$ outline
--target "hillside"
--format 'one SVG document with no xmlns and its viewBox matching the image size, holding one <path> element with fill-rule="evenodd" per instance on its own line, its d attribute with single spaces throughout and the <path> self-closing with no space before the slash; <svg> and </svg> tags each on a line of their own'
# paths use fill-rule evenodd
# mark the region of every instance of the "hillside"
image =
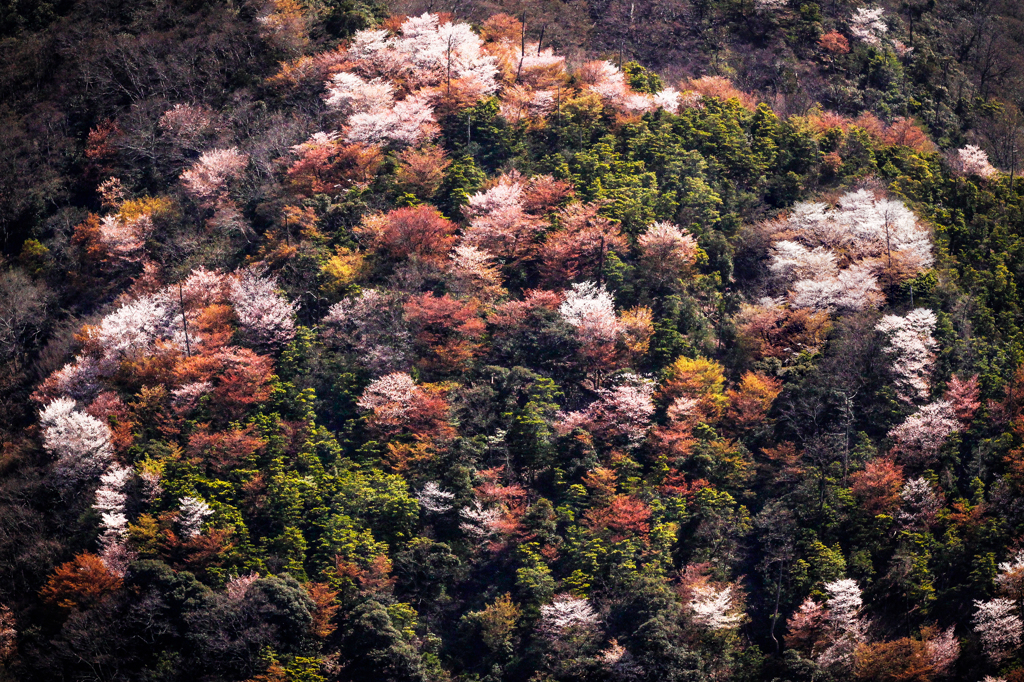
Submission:
<svg viewBox="0 0 1024 682">
<path fill-rule="evenodd" d="M 1021 135 L 1021 10 L 1015 2 L 895 3 L 869 7 L 762 0 L 681 3 L 551 2 L 375 5 L 354 0 L 92 4 L 17 2 L 0 9 L 0 227 L 4 235 L 0 295 L 0 680 L 335 681 L 1024 680 L 1024 311 L 1024 189 L 1017 158 Z"/>
</svg>

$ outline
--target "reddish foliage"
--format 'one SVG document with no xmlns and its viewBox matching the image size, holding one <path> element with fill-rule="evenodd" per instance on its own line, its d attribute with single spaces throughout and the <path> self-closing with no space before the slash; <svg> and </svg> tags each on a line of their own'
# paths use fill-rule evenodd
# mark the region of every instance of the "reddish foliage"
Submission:
<svg viewBox="0 0 1024 682">
<path fill-rule="evenodd" d="M 850 50 L 849 42 L 847 38 L 837 31 L 834 30 L 824 34 L 819 38 L 819 45 L 824 49 L 833 54 L 848 54 Z"/>
<path fill-rule="evenodd" d="M 396 175 L 396 181 L 402 186 L 409 189 L 420 198 L 428 198 L 434 194 L 443 180 L 444 172 L 451 163 L 444 149 L 439 147 L 429 146 L 422 148 L 410 148 L 400 152 L 397 156 L 400 162 Z"/>
<path fill-rule="evenodd" d="M 209 425 L 204 425 L 189 436 L 187 454 L 195 461 L 204 463 L 212 470 L 219 473 L 224 473 L 240 464 L 259 450 L 266 443 L 256 435 L 253 425 L 210 434 Z"/>
<path fill-rule="evenodd" d="M 850 478 L 852 492 L 859 500 L 862 508 L 872 515 L 890 514 L 900 505 L 900 492 L 904 484 L 903 467 L 888 458 L 877 458 L 867 463 L 864 470 L 852 474 Z"/>
<path fill-rule="evenodd" d="M 678 461 L 685 460 L 691 453 L 697 442 L 692 433 L 692 425 L 685 422 L 674 422 L 662 427 L 656 427 L 651 434 L 652 444 L 658 452 L 666 454 L 671 460 Z"/>
<path fill-rule="evenodd" d="M 118 150 L 115 144 L 116 140 L 123 132 L 112 118 L 99 123 L 96 127 L 90 129 L 85 150 L 85 155 L 89 162 L 89 171 L 96 177 L 102 177 L 109 174 L 112 170 L 118 154 Z"/>
<path fill-rule="evenodd" d="M 706 97 L 714 97 L 727 101 L 731 99 L 735 99 L 746 109 L 753 111 L 757 108 L 757 101 L 755 97 L 740 90 L 727 79 L 719 76 L 705 76 L 688 82 L 686 89 L 692 90 Z"/>
<path fill-rule="evenodd" d="M 187 570 L 201 576 L 206 574 L 208 568 L 221 566 L 224 562 L 225 555 L 235 544 L 230 540 L 232 533 L 229 529 L 212 529 L 189 539 L 183 541 L 169 530 L 165 531 L 164 553 L 169 563 L 177 570 Z"/>
<path fill-rule="evenodd" d="M 378 214 L 367 217 L 355 230 L 356 235 L 369 246 L 380 250 L 394 258 L 406 258 L 414 255 L 426 260 L 440 261 L 446 257 L 456 242 L 455 234 L 457 226 L 445 218 L 432 206 L 418 206 L 397 209 L 385 214 Z"/>
<path fill-rule="evenodd" d="M 120 588 L 123 582 L 120 577 L 110 572 L 101 559 L 94 554 L 84 552 L 79 554 L 72 560 L 60 565 L 48 579 L 45 585 L 40 591 L 41 598 L 46 602 L 66 608 L 86 608 L 96 605 L 108 594 Z"/>
<path fill-rule="evenodd" d="M 526 184 L 522 196 L 523 208 L 528 213 L 539 216 L 545 215 L 553 210 L 573 194 L 573 186 L 567 182 L 555 179 L 549 175 L 531 177 Z"/>
<path fill-rule="evenodd" d="M 439 297 L 428 293 L 409 299 L 405 306 L 406 317 L 414 331 L 416 341 L 420 348 L 420 363 L 423 368 L 449 372 L 461 370 L 480 350 L 480 340 L 486 329 L 480 313 L 480 306 L 475 300 L 461 301 L 453 298 L 447 294 Z"/>
<path fill-rule="evenodd" d="M 782 391 L 782 381 L 776 378 L 752 372 L 748 372 L 743 375 L 738 389 L 731 389 L 726 392 L 730 402 L 727 414 L 728 421 L 738 430 L 744 430 L 760 424 L 765 420 L 767 413 L 775 399 Z"/>
<path fill-rule="evenodd" d="M 562 284 L 579 279 L 598 279 L 598 270 L 610 251 L 623 253 L 628 245 L 617 224 L 598 214 L 599 205 L 574 203 L 558 212 L 561 229 L 549 235 L 542 248 L 542 270 L 546 281 L 552 285 Z"/>
<path fill-rule="evenodd" d="M 270 380 L 273 373 L 273 359 L 257 355 L 249 349 L 236 348 L 219 353 L 219 358 L 224 362 L 225 370 L 215 383 L 214 394 L 218 402 L 219 410 L 227 421 L 236 420 L 243 416 L 250 408 L 268 399 L 271 391 Z"/>
<path fill-rule="evenodd" d="M 935 676 L 937 671 L 925 641 L 905 637 L 893 641 L 870 643 L 866 643 L 857 648 L 855 656 L 855 674 L 858 679 L 876 682 L 930 682 Z"/>
<path fill-rule="evenodd" d="M 635 498 L 624 495 L 617 495 L 608 506 L 600 508 L 592 508 L 586 512 L 583 519 L 586 526 L 595 532 L 610 531 L 610 541 L 617 542 L 625 539 L 638 537 L 645 540 L 650 528 L 651 511 L 644 503 Z"/>
<path fill-rule="evenodd" d="M 818 347 L 823 341 L 830 326 L 829 313 L 805 308 L 788 308 L 776 307 L 754 308 L 744 308 L 741 313 L 738 326 L 742 343 L 750 350 L 755 359 L 761 359 L 767 357 L 788 358 L 803 351 Z"/>
<path fill-rule="evenodd" d="M 383 155 L 378 147 L 361 144 L 345 144 L 335 139 L 319 144 L 308 143 L 299 146 L 300 157 L 287 169 L 287 175 L 294 191 L 300 195 L 308 196 L 321 193 L 336 193 L 340 190 L 356 184 L 370 182 L 383 162 Z"/>
<path fill-rule="evenodd" d="M 884 139 L 888 144 L 908 147 L 918 152 L 926 152 L 933 151 L 935 147 L 926 134 L 911 118 L 898 118 L 889 126 L 884 135 Z"/>
<path fill-rule="evenodd" d="M 952 403 L 954 414 L 958 420 L 967 423 L 973 420 L 975 414 L 980 407 L 978 375 L 975 375 L 965 380 L 958 377 L 951 378 L 944 398 Z"/>
<path fill-rule="evenodd" d="M 313 636 L 323 639 L 329 636 L 338 628 L 331 622 L 341 605 L 335 602 L 339 592 L 332 590 L 326 583 L 307 583 L 304 587 L 315 605 L 310 626 Z"/>
</svg>

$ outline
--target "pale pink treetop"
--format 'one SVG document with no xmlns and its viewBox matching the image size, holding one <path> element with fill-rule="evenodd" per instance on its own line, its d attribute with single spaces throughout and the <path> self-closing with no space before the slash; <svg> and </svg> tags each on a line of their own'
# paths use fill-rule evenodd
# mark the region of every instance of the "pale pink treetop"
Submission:
<svg viewBox="0 0 1024 682">
<path fill-rule="evenodd" d="M 180 176 L 185 189 L 197 199 L 206 200 L 213 198 L 223 189 L 228 181 L 238 176 L 248 163 L 248 156 L 239 152 L 236 147 L 209 151 L 203 154 L 200 159 Z"/>
<path fill-rule="evenodd" d="M 985 652 L 993 661 L 998 662 L 1012 654 L 1020 645 L 1024 631 L 1024 624 L 1016 612 L 1016 605 L 1014 601 L 1004 598 L 996 598 L 988 601 L 974 601 L 976 611 L 973 619 L 974 631 L 978 634 Z"/>
<path fill-rule="evenodd" d="M 857 9 L 851 19 L 850 32 L 856 38 L 870 45 L 877 46 L 881 44 L 881 36 L 887 32 L 888 28 L 882 20 L 884 8 L 871 9 L 862 7 Z"/>
<path fill-rule="evenodd" d="M 442 489 L 438 483 L 431 481 L 426 483 L 420 492 L 415 495 L 416 499 L 425 510 L 432 513 L 444 513 L 453 509 L 453 502 L 455 498 L 455 494 L 449 491 Z"/>
<path fill-rule="evenodd" d="M 824 667 L 833 667 L 847 670 L 852 664 L 856 648 L 866 640 L 867 623 L 860 614 L 863 604 L 860 588 L 854 579 L 842 579 L 825 584 L 825 590 L 828 595 L 825 621 L 829 646 L 818 656 L 818 663 Z"/>
<path fill-rule="evenodd" d="M 225 587 L 225 592 L 230 599 L 237 600 L 243 599 L 248 591 L 252 584 L 256 582 L 260 577 L 258 572 L 253 571 L 245 575 L 235 576 L 228 581 Z"/>
<path fill-rule="evenodd" d="M 485 301 L 492 301 L 505 294 L 501 276 L 494 263 L 493 256 L 488 252 L 464 243 L 455 247 L 449 259 L 449 271 L 454 281 L 452 288 L 454 293 L 467 296 L 474 296 Z"/>
<path fill-rule="evenodd" d="M 408 410 L 413 397 L 421 390 L 409 374 L 402 372 L 395 372 L 379 378 L 366 387 L 356 404 L 364 410 L 371 411 L 380 417 L 391 419 L 401 418 Z"/>
<path fill-rule="evenodd" d="M 398 102 L 389 110 L 360 112 L 351 116 L 345 129 L 345 138 L 349 143 L 382 144 L 390 142 L 406 145 L 413 145 L 437 136 L 439 129 L 434 119 L 434 111 L 427 96 L 422 94 L 413 94 Z"/>
<path fill-rule="evenodd" d="M 59 398 L 49 403 L 40 413 L 44 449 L 55 458 L 54 476 L 59 486 L 69 487 L 86 480 L 94 480 L 106 470 L 113 457 L 113 449 L 110 441 L 111 433 L 109 427 L 99 419 L 77 409 L 75 401 L 69 398 Z"/>
<path fill-rule="evenodd" d="M 866 189 L 844 194 L 834 208 L 819 202 L 799 202 L 778 228 L 788 237 L 773 244 L 771 270 L 779 279 L 788 284 L 796 280 L 790 287 L 791 303 L 797 307 L 859 310 L 877 305 L 883 299 L 877 284 L 877 270 L 892 268 L 910 276 L 933 263 L 931 238 L 927 227 L 919 223 L 913 213 L 900 201 L 877 197 Z"/>
<path fill-rule="evenodd" d="M 146 239 L 153 230 L 153 222 L 149 215 L 144 214 L 132 220 L 125 220 L 115 214 L 104 216 L 99 225 L 99 240 L 110 255 L 127 262 L 136 262 L 141 258 Z"/>
<path fill-rule="evenodd" d="M 496 532 L 503 515 L 502 510 L 494 507 L 483 507 L 479 501 L 474 501 L 472 505 L 460 509 L 459 515 L 462 520 L 459 527 L 464 533 L 479 539 L 489 537 Z"/>
<path fill-rule="evenodd" d="M 643 257 L 653 262 L 667 263 L 677 269 L 695 263 L 698 249 L 696 241 L 687 231 L 674 224 L 666 222 L 654 222 L 638 239 L 638 244 Z"/>
<path fill-rule="evenodd" d="M 404 368 L 407 364 L 411 336 L 403 318 L 401 301 L 395 296 L 372 289 L 363 289 L 359 296 L 342 300 L 331 307 L 323 321 L 326 336 L 329 340 L 351 349 L 353 357 L 358 364 L 375 374 L 380 375 Z"/>
<path fill-rule="evenodd" d="M 559 313 L 565 322 L 576 329 L 583 342 L 614 342 L 622 332 L 622 325 L 616 316 L 612 297 L 605 289 L 592 282 L 574 283 L 559 308 Z"/>
<path fill-rule="evenodd" d="M 999 171 L 990 163 L 987 153 L 979 147 L 974 145 L 968 145 L 958 150 L 951 158 L 951 168 L 957 175 L 964 176 L 973 175 L 987 179 L 997 176 Z"/>
<path fill-rule="evenodd" d="M 272 346 L 285 344 L 294 337 L 294 318 L 297 307 L 278 292 L 276 281 L 272 278 L 263 277 L 259 272 L 250 267 L 235 274 L 229 293 L 229 297 L 233 305 L 241 327 L 245 334 L 255 344 Z"/>
<path fill-rule="evenodd" d="M 995 582 L 1001 594 L 1017 602 L 1024 598 L 1024 550 L 1018 550 L 1008 561 L 999 563 L 998 568 L 999 572 L 996 577 Z"/>
<path fill-rule="evenodd" d="M 201 533 L 203 523 L 213 514 L 213 510 L 201 499 L 191 496 L 186 496 L 179 499 L 179 509 L 177 523 L 180 535 L 186 539 L 193 539 Z"/>
<path fill-rule="evenodd" d="M 927 397 L 930 389 L 929 377 L 937 345 L 932 336 L 937 321 L 934 313 L 930 309 L 918 308 L 904 316 L 885 315 L 874 328 L 887 338 L 883 351 L 889 361 L 898 397 L 908 403 Z"/>
<path fill-rule="evenodd" d="M 902 507 L 898 515 L 900 522 L 908 525 L 917 523 L 928 527 L 933 521 L 942 507 L 942 502 L 931 483 L 922 477 L 918 476 L 907 480 L 900 492 Z"/>
<path fill-rule="evenodd" d="M 394 105 L 394 85 L 380 78 L 366 80 L 352 72 L 338 72 L 328 83 L 325 99 L 326 103 L 331 109 L 337 110 L 346 115 L 361 113 L 377 113 L 391 109 Z"/>
<path fill-rule="evenodd" d="M 955 635 L 955 627 L 950 627 L 925 641 L 926 653 L 937 675 L 943 675 L 949 672 L 953 665 L 959 657 L 961 652 L 959 641 Z"/>
<path fill-rule="evenodd" d="M 741 622 L 742 618 L 741 614 L 735 612 L 732 593 L 734 587 L 730 585 L 719 589 L 709 584 L 693 586 L 693 595 L 688 605 L 694 622 L 710 630 L 723 630 L 735 627 Z"/>
<path fill-rule="evenodd" d="M 794 308 L 812 308 L 818 310 L 859 310 L 876 307 L 882 301 L 882 295 L 878 287 L 877 280 L 870 265 L 858 263 L 839 271 L 838 275 L 819 280 L 810 279 L 798 280 L 792 285 L 790 293 L 790 303 Z"/>
<path fill-rule="evenodd" d="M 898 450 L 907 455 L 907 459 L 922 461 L 931 461 L 950 435 L 960 430 L 961 424 L 956 418 L 951 401 L 941 400 L 925 406 L 909 417 L 901 424 L 891 430 L 888 435 L 896 442 Z"/>
<path fill-rule="evenodd" d="M 124 542 L 128 524 L 125 508 L 127 497 L 125 490 L 134 473 L 133 469 L 113 463 L 101 477 L 101 483 L 95 494 L 93 509 L 100 513 L 101 521 L 100 551 L 99 556 L 109 570 L 123 577 L 132 554 Z"/>
<path fill-rule="evenodd" d="M 357 68 L 370 77 L 400 78 L 414 88 L 439 85 L 450 79 L 469 79 L 475 81 L 482 94 L 491 94 L 497 90 L 496 76 L 498 71 L 496 58 L 483 53 L 481 40 L 466 23 L 440 22 L 437 15 L 426 13 L 420 16 L 410 17 L 401 26 L 400 35 L 390 37 L 386 31 L 372 29 L 356 32 L 348 54 L 361 62 Z"/>
<path fill-rule="evenodd" d="M 556 430 L 563 436 L 579 426 L 610 435 L 625 437 L 629 446 L 636 446 L 645 438 L 655 411 L 653 396 L 655 388 L 654 382 L 634 374 L 627 374 L 620 378 L 620 384 L 610 388 L 603 388 L 598 391 L 598 398 L 583 410 L 569 413 L 558 412 L 558 421 L 555 425 Z"/>
<path fill-rule="evenodd" d="M 540 632 L 550 638 L 558 638 L 573 630 L 588 630 L 596 628 L 600 623 L 600 619 L 587 599 L 567 594 L 559 594 L 554 597 L 552 603 L 541 607 Z"/>
</svg>

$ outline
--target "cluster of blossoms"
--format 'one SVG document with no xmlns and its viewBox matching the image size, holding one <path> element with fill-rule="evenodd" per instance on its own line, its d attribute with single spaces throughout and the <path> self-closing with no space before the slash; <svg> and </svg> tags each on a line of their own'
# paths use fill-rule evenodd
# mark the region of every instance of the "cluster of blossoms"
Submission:
<svg viewBox="0 0 1024 682">
<path fill-rule="evenodd" d="M 911 462 L 930 462 L 949 436 L 957 432 L 970 423 L 980 405 L 978 381 L 976 376 L 966 380 L 953 377 L 943 398 L 923 407 L 889 432 L 889 436 L 894 440 L 896 451 L 905 459 Z M 898 367 L 907 367 L 904 363 Z M 919 379 L 923 378 L 915 375 Z"/>
<path fill-rule="evenodd" d="M 880 46 L 882 37 L 889 29 L 882 19 L 884 12 L 883 8 L 870 9 L 861 7 L 856 10 L 850 22 L 850 32 L 856 38 L 869 45 Z"/>
<path fill-rule="evenodd" d="M 987 153 L 976 145 L 967 145 L 950 156 L 950 166 L 954 173 L 964 177 L 973 175 L 985 179 L 989 179 L 997 176 L 999 171 L 990 163 Z"/>
<path fill-rule="evenodd" d="M 931 238 L 927 229 L 919 223 L 913 213 L 900 201 L 876 197 L 866 189 L 845 194 L 834 208 L 819 202 L 799 202 L 788 217 L 769 226 L 778 240 L 772 246 L 770 269 L 778 280 L 788 285 L 790 304 L 795 307 L 822 310 L 859 310 L 877 305 L 883 298 L 878 284 L 881 276 L 892 282 L 905 281 L 933 263 Z"/>
<path fill-rule="evenodd" d="M 937 321 L 934 312 L 924 308 L 918 308 L 904 316 L 892 315 L 883 316 L 875 327 L 885 338 L 884 354 L 888 360 L 898 398 L 909 403 L 928 397 L 930 387 L 929 376 L 935 356 L 936 343 L 932 335 Z M 941 417 L 943 410 L 939 406 L 931 409 L 935 417 Z"/>
<path fill-rule="evenodd" d="M 581 411 L 566 413 L 559 413 L 559 419 L 555 426 L 558 432 L 564 434 L 571 432 L 575 427 L 585 427 L 596 433 L 610 437 L 623 437 L 629 446 L 637 446 L 646 436 L 655 410 L 653 400 L 655 385 L 653 381 L 629 373 L 621 378 L 619 385 L 609 388 L 599 389 L 597 399 Z"/>
<path fill-rule="evenodd" d="M 260 347 L 283 344 L 292 338 L 294 307 L 277 292 L 274 282 L 249 269 L 230 275 L 199 269 L 182 283 L 128 300 L 97 324 L 83 330 L 84 347 L 75 360 L 50 376 L 32 396 L 44 405 L 40 413 L 44 448 L 54 459 L 52 479 L 61 490 L 74 492 L 87 483 L 99 480 L 93 507 L 100 514 L 100 557 L 111 572 L 122 574 L 131 558 L 124 541 L 127 529 L 126 502 L 130 485 L 137 477 L 144 496 L 151 500 L 160 493 L 159 470 L 141 465 L 138 471 L 117 462 L 116 452 L 126 446 L 105 419 L 111 415 L 124 417 L 124 404 L 104 386 L 124 368 L 158 355 L 184 364 L 192 354 L 207 356 L 210 365 L 231 368 L 251 363 L 246 351 L 222 345 L 228 335 L 225 331 L 206 338 L 195 330 L 212 325 L 206 310 L 231 305 L 244 337 Z M 188 411 L 202 395 L 215 389 L 209 380 L 189 380 L 191 369 L 182 371 L 182 382 L 169 390 L 175 408 Z M 178 522 L 183 538 L 195 537 L 210 511 L 201 501 L 184 498 Z"/>
</svg>

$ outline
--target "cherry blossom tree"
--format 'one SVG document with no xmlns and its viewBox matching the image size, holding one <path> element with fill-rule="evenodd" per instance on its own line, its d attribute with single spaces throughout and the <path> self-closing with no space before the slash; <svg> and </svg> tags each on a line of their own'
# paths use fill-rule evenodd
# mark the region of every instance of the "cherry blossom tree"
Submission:
<svg viewBox="0 0 1024 682">
<path fill-rule="evenodd" d="M 204 106 L 184 103 L 178 103 L 163 113 L 157 124 L 162 130 L 174 136 L 177 142 L 189 149 L 193 149 L 202 136 L 210 130 L 214 124 L 213 112 Z"/>
<path fill-rule="evenodd" d="M 974 604 L 976 609 L 973 619 L 974 631 L 978 634 L 985 652 L 994 662 L 999 662 L 1012 654 L 1019 646 L 1024 635 L 1024 624 L 1016 612 L 1016 604 L 1007 598 L 996 598 L 988 601 L 975 600 Z"/>
<path fill-rule="evenodd" d="M 907 525 L 918 524 L 925 527 L 931 526 L 942 507 L 942 502 L 931 483 L 921 476 L 908 479 L 900 492 L 902 508 L 898 515 L 900 522 Z"/>
<path fill-rule="evenodd" d="M 733 586 L 728 586 L 718 589 L 710 585 L 695 585 L 693 589 L 693 595 L 688 605 L 694 622 L 710 630 L 722 630 L 734 628 L 742 621 L 742 615 L 734 612 L 733 595 Z"/>
<path fill-rule="evenodd" d="M 882 20 L 884 8 L 871 9 L 862 7 L 856 9 L 850 23 L 850 31 L 853 36 L 869 45 L 876 46 L 881 45 L 881 37 L 887 32 L 888 28 Z"/>
<path fill-rule="evenodd" d="M 461 509 L 459 515 L 462 520 L 459 527 L 462 531 L 468 535 L 481 539 L 491 536 L 496 532 L 502 517 L 502 513 L 500 509 L 493 507 L 484 507 L 476 500 L 472 505 Z"/>
<path fill-rule="evenodd" d="M 632 374 L 627 374 L 620 379 L 620 384 L 610 388 L 603 388 L 598 391 L 598 398 L 583 410 L 570 413 L 559 413 L 559 420 L 555 427 L 558 432 L 564 434 L 570 433 L 575 427 L 584 427 L 605 437 L 622 437 L 631 448 L 637 445 L 646 437 L 655 409 L 652 399 L 655 387 L 654 382 Z"/>
<path fill-rule="evenodd" d="M 996 577 L 996 584 L 1000 592 L 1018 604 L 1024 601 L 1024 551 L 1018 550 L 1009 560 L 998 564 L 998 573 Z"/>
<path fill-rule="evenodd" d="M 688 232 L 673 224 L 665 222 L 655 222 L 637 239 L 645 274 L 660 284 L 669 283 L 686 273 L 696 262 L 698 251 L 696 241 Z"/>
<path fill-rule="evenodd" d="M 931 336 L 937 322 L 935 314 L 928 309 L 918 308 L 904 316 L 885 315 L 875 327 L 886 339 L 883 351 L 888 360 L 898 397 L 908 403 L 927 397 L 930 389 L 929 376 L 937 344 Z M 941 416 L 936 407 L 934 416 Z"/>
<path fill-rule="evenodd" d="M 349 350 L 355 362 L 375 375 L 383 375 L 408 366 L 411 347 L 411 335 L 404 320 L 402 301 L 392 294 L 373 289 L 363 289 L 358 296 L 342 300 L 332 306 L 322 322 L 326 339 L 333 344 L 338 344 Z"/>
<path fill-rule="evenodd" d="M 391 109 L 394 105 L 394 85 L 381 78 L 375 78 L 368 81 L 353 73 L 344 71 L 335 74 L 328 83 L 325 98 L 326 103 L 329 107 L 346 115 L 364 113 L 377 113 Z"/>
<path fill-rule="evenodd" d="M 828 645 L 818 658 L 818 663 L 827 668 L 849 669 L 853 662 L 853 657 L 857 647 L 866 640 L 867 623 L 860 614 L 863 605 L 861 591 L 854 579 L 842 579 L 825 584 L 825 588 L 828 598 L 826 602 L 827 614 L 825 619 Z"/>
<path fill-rule="evenodd" d="M 622 327 L 616 315 L 611 295 L 603 288 L 592 282 L 583 282 L 572 285 L 559 308 L 559 313 L 565 322 L 576 329 L 579 336 L 585 342 L 614 342 L 622 331 Z"/>
<path fill-rule="evenodd" d="M 441 514 L 451 510 L 453 507 L 453 502 L 455 498 L 455 494 L 440 487 L 438 483 L 431 481 L 426 483 L 419 493 L 417 493 L 416 498 L 420 504 L 426 511 L 437 514 Z"/>
<path fill-rule="evenodd" d="M 75 401 L 69 398 L 59 398 L 49 403 L 40 413 L 44 449 L 55 458 L 54 477 L 59 486 L 71 487 L 87 480 L 94 480 L 105 472 L 113 457 L 113 451 L 110 440 L 111 434 L 109 427 L 99 419 L 77 409 Z"/>
<path fill-rule="evenodd" d="M 194 539 L 201 533 L 202 527 L 208 517 L 213 514 L 213 510 L 201 499 L 190 496 L 179 498 L 179 509 L 177 523 L 180 535 L 186 539 Z"/>
<path fill-rule="evenodd" d="M 925 639 L 925 649 L 930 663 L 937 675 L 941 676 L 949 673 L 953 665 L 959 657 L 961 652 L 960 644 L 955 634 L 955 627 L 950 627 L 945 630 L 939 631 L 933 636 Z"/>
<path fill-rule="evenodd" d="M 126 487 L 133 475 L 133 469 L 114 464 L 100 478 L 101 483 L 95 494 L 93 509 L 100 513 L 101 534 L 100 539 L 100 557 L 111 572 L 120 576 L 124 575 L 132 553 L 124 546 L 124 540 L 127 530 L 127 521 L 125 505 L 127 498 Z"/>
<path fill-rule="evenodd" d="M 961 176 L 968 176 L 973 175 L 985 179 L 989 179 L 998 176 L 998 170 L 992 166 L 985 151 L 974 145 L 966 145 L 950 157 L 950 166 L 954 173 Z"/>
<path fill-rule="evenodd" d="M 247 574 L 236 576 L 230 579 L 225 586 L 225 591 L 229 598 L 235 600 L 239 600 L 243 599 L 251 586 L 254 583 L 260 578 L 259 573 L 253 571 Z"/>
<path fill-rule="evenodd" d="M 181 178 L 183 185 L 188 192 L 201 202 L 205 202 L 213 199 L 222 191 L 228 181 L 238 176 L 248 163 L 248 156 L 239 152 L 237 148 L 219 149 L 204 153 L 192 167 L 182 173 Z"/>
<path fill-rule="evenodd" d="M 411 401 L 419 389 L 409 374 L 400 372 L 396 372 L 380 378 L 371 383 L 363 392 L 357 403 L 359 407 L 365 410 L 372 411 L 378 416 L 384 418 L 397 418 L 405 415 L 410 407 Z"/>
<path fill-rule="evenodd" d="M 129 220 L 124 219 L 116 214 L 105 216 L 100 222 L 99 229 L 99 241 L 111 256 L 125 262 L 136 262 L 142 257 L 146 239 L 153 230 L 153 222 L 149 215 L 144 214 Z"/>
<path fill-rule="evenodd" d="M 246 268 L 235 275 L 229 294 L 241 327 L 247 337 L 251 342 L 260 346 L 280 346 L 290 341 L 294 336 L 294 318 L 297 307 L 278 292 L 276 281 L 272 278 L 263 277 L 256 269 Z"/>
<path fill-rule="evenodd" d="M 377 249 L 394 258 L 407 258 L 414 255 L 422 259 L 439 262 L 447 258 L 456 241 L 454 234 L 458 226 L 445 218 L 432 206 L 418 206 L 392 210 L 386 214 L 380 213 L 368 215 L 354 231 L 359 239 L 368 246 Z"/>
<path fill-rule="evenodd" d="M 957 419 L 950 401 L 942 400 L 923 407 L 889 432 L 889 437 L 895 441 L 894 449 L 907 463 L 929 463 L 934 460 L 939 450 L 951 434 L 958 432 L 962 425 Z"/>
<path fill-rule="evenodd" d="M 440 132 L 434 117 L 434 110 L 428 98 L 421 94 L 415 94 L 395 103 L 391 110 L 359 112 L 350 117 L 344 129 L 345 138 L 350 142 L 374 145 L 392 142 L 402 145 L 414 145 L 433 138 Z"/>
<path fill-rule="evenodd" d="M 471 196 L 464 212 L 471 222 L 462 239 L 468 245 L 478 247 L 509 263 L 515 263 L 532 255 L 537 247 L 536 239 L 544 232 L 545 224 L 536 217 L 527 213 L 524 206 L 524 185 L 515 177 L 504 176 L 492 188 Z"/>
<path fill-rule="evenodd" d="M 546 637 L 554 639 L 564 637 L 573 631 L 588 631 L 596 629 L 600 624 L 600 620 L 587 599 L 578 597 L 568 594 L 560 594 L 555 596 L 552 602 L 541 607 L 541 619 L 538 628 Z"/>
<path fill-rule="evenodd" d="M 558 219 L 561 229 L 549 233 L 542 247 L 542 270 L 546 280 L 551 284 L 555 285 L 596 276 L 603 265 L 609 252 L 623 253 L 628 245 L 617 224 L 598 214 L 599 205 L 574 202 L 558 211 Z"/>
<path fill-rule="evenodd" d="M 933 262 L 931 239 L 928 231 L 902 202 L 876 196 L 865 189 L 843 195 L 834 207 L 818 202 L 802 202 L 795 205 L 791 213 L 779 222 L 766 224 L 764 229 L 783 238 L 773 244 L 770 268 L 779 280 L 789 286 L 793 306 L 822 310 L 837 309 L 859 310 L 877 305 L 883 299 L 878 284 L 880 277 L 887 283 L 896 283 L 914 276 Z"/>
<path fill-rule="evenodd" d="M 817 310 L 859 310 L 876 307 L 882 298 L 871 267 L 865 264 L 856 264 L 840 271 L 836 277 L 831 277 L 821 280 L 799 280 L 792 286 L 790 301 L 795 308 L 809 308 Z"/>
<path fill-rule="evenodd" d="M 462 244 L 454 248 L 450 258 L 449 271 L 454 281 L 452 291 L 458 295 L 473 296 L 487 302 L 493 301 L 506 293 L 502 283 L 501 275 L 495 266 L 491 254 L 466 244 Z"/>
</svg>

